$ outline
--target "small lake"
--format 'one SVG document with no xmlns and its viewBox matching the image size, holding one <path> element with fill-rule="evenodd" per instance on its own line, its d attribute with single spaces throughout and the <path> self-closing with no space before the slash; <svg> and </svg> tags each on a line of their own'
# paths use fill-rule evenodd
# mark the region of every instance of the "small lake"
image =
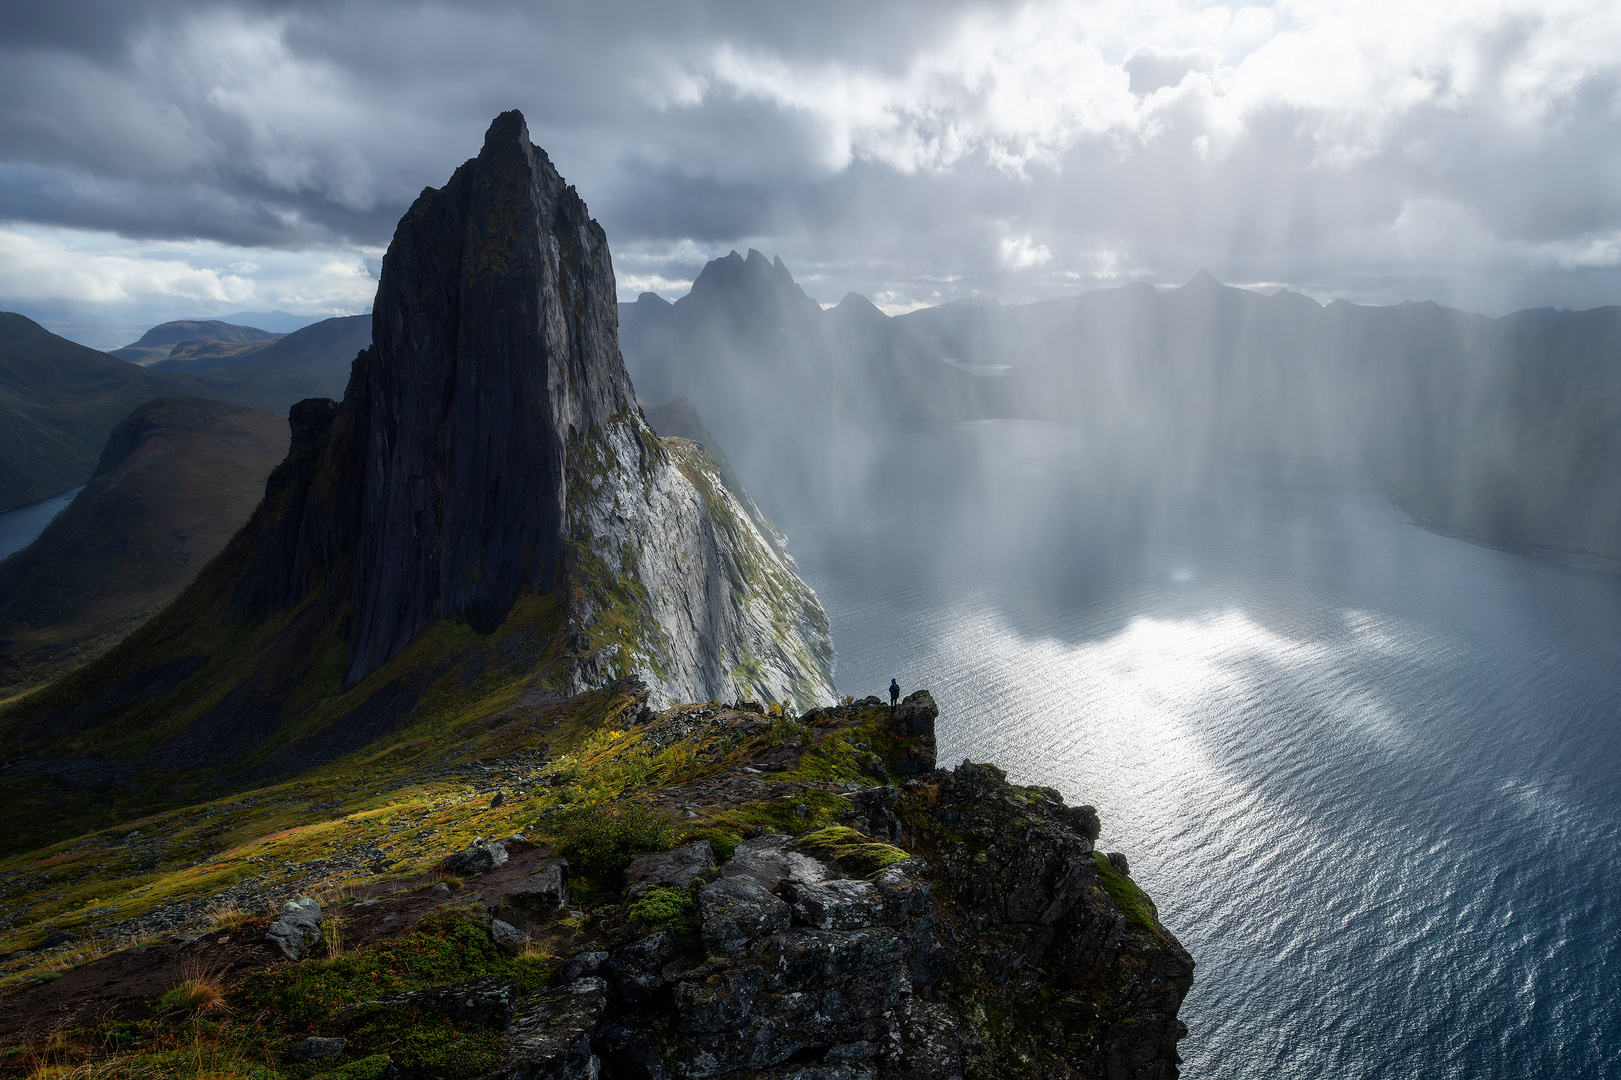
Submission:
<svg viewBox="0 0 1621 1080">
<path fill-rule="evenodd" d="M 0 561 L 30 544 L 83 488 L 79 487 L 37 503 L 17 508 L 0 514 Z"/>
<path fill-rule="evenodd" d="M 1547 1078 L 1621 1076 L 1621 577 L 1485 548 L 1422 530 L 1367 484 L 1240 475 L 1166 492 L 1124 482 L 1070 430 L 1050 425 L 992 421 L 901 439 L 839 520 L 786 520 L 794 555 L 832 618 L 840 693 L 880 693 L 894 675 L 905 689 L 930 687 L 941 706 L 940 762 L 995 761 L 1017 782 L 1049 785 L 1101 811 L 1104 849 L 1127 852 L 1134 875 L 1199 964 L 1185 1007 L 1184 1076 L 1199 1078 Z"/>
</svg>

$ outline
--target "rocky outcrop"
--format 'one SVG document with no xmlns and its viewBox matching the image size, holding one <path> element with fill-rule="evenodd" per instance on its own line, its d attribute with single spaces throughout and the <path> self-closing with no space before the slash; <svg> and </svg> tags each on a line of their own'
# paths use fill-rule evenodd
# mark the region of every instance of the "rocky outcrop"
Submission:
<svg viewBox="0 0 1621 1080">
<path fill-rule="evenodd" d="M 1066 805 L 1052 790 L 1011 785 L 995 766 L 966 763 L 901 783 L 854 793 L 850 823 L 795 837 L 768 833 L 739 844 L 719 866 L 695 845 L 639 858 L 628 873 L 627 904 L 654 887 L 691 898 L 692 922 L 653 928 L 600 907 L 593 918 L 610 924 L 605 946 L 559 964 L 554 986 L 521 1003 L 506 1037 L 510 1059 L 497 1076 L 655 1080 L 809 1080 L 1102 1077 L 1111 1080 L 1167 1080 L 1178 1075 L 1176 1043 L 1186 1033 L 1176 1014 L 1191 981 L 1193 962 L 1120 866 L 1092 848 L 1096 811 Z"/>
</svg>

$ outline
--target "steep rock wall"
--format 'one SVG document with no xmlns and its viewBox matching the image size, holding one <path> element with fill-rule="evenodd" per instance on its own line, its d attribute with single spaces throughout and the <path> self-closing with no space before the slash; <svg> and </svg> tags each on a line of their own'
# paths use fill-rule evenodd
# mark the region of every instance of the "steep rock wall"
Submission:
<svg viewBox="0 0 1621 1080">
<path fill-rule="evenodd" d="M 619 353 L 613 270 L 604 232 L 529 137 L 520 113 L 498 116 L 479 156 L 463 165 L 444 188 L 425 191 L 402 220 L 384 262 L 374 315 L 373 346 L 358 358 L 341 408 L 303 402 L 294 409 L 295 447 L 272 486 L 282 505 L 258 523 L 257 554 L 237 593 L 238 611 L 261 619 L 298 603 L 317 585 L 351 590 L 346 685 L 353 686 L 394 657 L 431 621 L 458 618 L 484 634 L 499 626 L 522 594 L 562 591 L 568 607 L 570 690 L 634 673 L 646 678 L 658 702 L 763 696 L 807 706 L 832 697 L 826 617 L 787 556 L 755 527 L 702 450 L 687 442 L 671 452 L 644 423 Z"/>
</svg>

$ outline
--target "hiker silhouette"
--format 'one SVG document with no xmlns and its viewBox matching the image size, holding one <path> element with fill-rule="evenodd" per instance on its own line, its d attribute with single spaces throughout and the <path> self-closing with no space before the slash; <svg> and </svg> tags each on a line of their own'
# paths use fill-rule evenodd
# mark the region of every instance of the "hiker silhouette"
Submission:
<svg viewBox="0 0 1621 1080">
<path fill-rule="evenodd" d="M 896 706 L 900 693 L 900 689 L 898 685 L 898 681 L 892 678 L 889 691 L 891 710 L 893 711 Z"/>
</svg>

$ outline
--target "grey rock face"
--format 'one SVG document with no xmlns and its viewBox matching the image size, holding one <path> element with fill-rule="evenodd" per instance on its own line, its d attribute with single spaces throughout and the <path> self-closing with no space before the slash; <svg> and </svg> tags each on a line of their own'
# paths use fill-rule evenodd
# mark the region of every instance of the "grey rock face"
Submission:
<svg viewBox="0 0 1621 1080">
<path fill-rule="evenodd" d="M 883 918 L 884 904 L 876 886 L 866 881 L 846 880 L 801 886 L 793 889 L 793 914 L 796 922 L 820 929 L 852 930 L 874 925 Z"/>
<path fill-rule="evenodd" d="M 296 961 L 304 957 L 322 938 L 323 913 L 319 904 L 311 898 L 304 897 L 286 902 L 278 918 L 267 929 L 267 939 L 287 959 Z"/>
<path fill-rule="evenodd" d="M 562 859 L 547 859 L 533 869 L 521 888 L 508 898 L 511 903 L 536 912 L 544 912 L 568 905 L 569 899 L 568 876 L 568 862 Z"/>
<path fill-rule="evenodd" d="M 491 841 L 481 841 L 473 844 L 463 850 L 445 858 L 442 864 L 444 870 L 451 873 L 470 876 L 485 873 L 502 865 L 508 860 L 508 852 L 502 843 Z"/>
<path fill-rule="evenodd" d="M 342 1037 L 324 1038 L 312 1037 L 305 1039 L 288 1052 L 286 1060 L 291 1064 L 299 1064 L 336 1057 L 342 1054 L 347 1045 L 347 1040 Z"/>
<path fill-rule="evenodd" d="M 936 764 L 935 724 L 939 710 L 928 690 L 919 690 L 909 695 L 896 707 L 889 720 L 890 726 L 898 732 L 917 739 L 917 744 L 907 752 L 897 764 L 895 771 L 902 778 L 917 777 L 933 771 Z"/>
<path fill-rule="evenodd" d="M 514 1022 L 507 1036 L 508 1058 L 506 1065 L 496 1075 L 509 1080 L 595 1080 L 600 1071 L 600 1061 L 592 1051 L 591 1038 L 608 1004 L 608 984 L 599 977 L 586 977 L 567 984 L 560 991 L 541 995 L 531 1002 Z"/>
<path fill-rule="evenodd" d="M 655 887 L 687 889 L 698 879 L 712 880 L 718 875 L 711 845 L 706 841 L 695 841 L 668 851 L 644 854 L 634 858 L 626 868 L 625 878 L 631 889 L 629 895 L 635 897 Z"/>
<path fill-rule="evenodd" d="M 571 983 L 585 977 L 599 974 L 607 963 L 609 954 L 605 951 L 597 950 L 578 954 L 571 959 L 563 970 L 563 982 Z"/>
<path fill-rule="evenodd" d="M 676 943 L 667 931 L 659 930 L 609 954 L 608 966 L 621 997 L 632 1008 L 640 1006 L 654 998 L 667 985 L 661 970 L 676 954 Z"/>
<path fill-rule="evenodd" d="M 744 841 L 696 896 L 702 959 L 676 949 L 670 932 L 640 933 L 625 925 L 605 963 L 601 952 L 574 958 L 563 977 L 600 970 L 609 1013 L 589 1034 L 604 1076 L 659 1080 L 850 1080 L 964 1080 L 965 1076 L 1044 1080 L 1050 1077 L 1168 1080 L 1176 1076 L 1177 1007 L 1191 980 L 1191 960 L 1152 917 L 1152 907 L 1083 834 L 1096 815 L 1074 815 L 1053 790 L 1015 787 L 995 767 L 967 764 L 889 789 L 867 789 L 854 817 L 879 818 L 904 849 L 929 851 L 859 878 L 840 869 L 851 856 L 775 834 Z M 586 1044 L 572 1040 L 596 1006 L 562 993 L 543 1015 L 569 1018 L 548 1046 L 573 1046 L 572 1069 L 585 1069 Z M 680 863 L 683 857 L 643 861 L 643 881 Z"/>
<path fill-rule="evenodd" d="M 722 955 L 738 953 L 756 938 L 787 929 L 791 920 L 791 908 L 752 877 L 736 876 L 706 885 L 698 892 L 697 905 L 704 942 L 711 952 Z"/>
</svg>

